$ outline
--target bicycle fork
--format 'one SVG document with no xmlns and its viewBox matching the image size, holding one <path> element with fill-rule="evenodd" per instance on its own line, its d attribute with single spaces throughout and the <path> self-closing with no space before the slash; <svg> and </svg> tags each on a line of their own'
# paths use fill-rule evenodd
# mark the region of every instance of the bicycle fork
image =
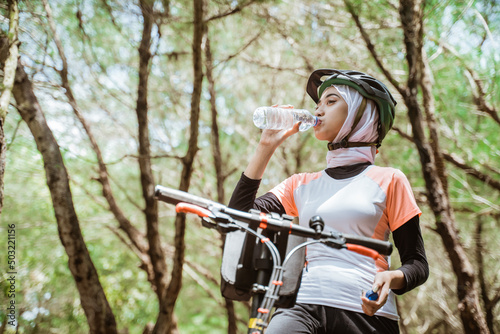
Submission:
<svg viewBox="0 0 500 334">
<path fill-rule="evenodd" d="M 279 253 L 276 247 L 267 236 L 266 238 L 261 238 L 260 241 L 267 247 L 261 247 L 260 259 L 267 259 L 271 256 L 273 259 L 273 267 L 270 277 L 266 271 L 262 269 L 258 271 L 257 278 L 257 283 L 254 284 L 252 290 L 253 295 L 251 311 L 247 334 L 262 334 L 268 324 L 271 310 L 279 296 L 279 289 L 283 284 L 281 280 L 283 267 L 282 269 Z M 264 286 L 265 282 L 269 282 L 269 286 Z"/>
</svg>

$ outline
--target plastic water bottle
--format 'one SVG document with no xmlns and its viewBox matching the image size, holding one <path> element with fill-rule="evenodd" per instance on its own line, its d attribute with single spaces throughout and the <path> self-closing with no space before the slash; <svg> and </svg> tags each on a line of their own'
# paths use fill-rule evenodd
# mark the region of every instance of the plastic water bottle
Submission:
<svg viewBox="0 0 500 334">
<path fill-rule="evenodd" d="M 312 115 L 308 110 L 302 109 L 267 107 L 258 107 L 253 114 L 253 121 L 256 126 L 261 129 L 272 129 L 276 130 L 287 129 L 291 129 L 296 122 L 301 122 L 299 129 L 300 131 L 304 131 L 318 124 L 318 117 Z"/>
</svg>

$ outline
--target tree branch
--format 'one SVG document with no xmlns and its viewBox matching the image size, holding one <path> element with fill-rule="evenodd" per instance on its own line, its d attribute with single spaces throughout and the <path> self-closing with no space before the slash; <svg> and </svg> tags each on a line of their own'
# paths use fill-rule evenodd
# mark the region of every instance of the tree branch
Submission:
<svg viewBox="0 0 500 334">
<path fill-rule="evenodd" d="M 218 122 L 218 114 L 216 102 L 216 95 L 215 80 L 213 76 L 213 68 L 214 68 L 211 49 L 211 44 L 208 32 L 208 25 L 205 25 L 205 31 L 206 38 L 205 43 L 205 63 L 206 75 L 209 87 L 211 112 L 211 134 L 212 151 L 214 158 L 214 167 L 216 174 L 217 201 L 221 203 L 225 203 L 225 198 L 224 185 L 225 177 L 223 169 L 223 162 L 221 150 L 220 141 Z M 224 304 L 228 318 L 228 334 L 237 334 L 236 316 L 234 308 L 234 302 L 226 298 Z M 250 45 L 251 42 L 247 44 Z"/>
<path fill-rule="evenodd" d="M 138 51 L 139 55 L 139 62 L 138 75 L 139 79 L 138 86 L 136 108 L 136 112 L 138 123 L 139 155 L 138 163 L 139 163 L 142 194 L 145 202 L 144 215 L 145 213 L 147 231 L 146 235 L 149 245 L 148 252 L 154 272 L 154 284 L 156 288 L 156 293 L 160 302 L 166 291 L 168 277 L 167 276 L 167 266 L 164 251 L 162 247 L 158 223 L 158 209 L 154 191 L 155 186 L 150 157 L 150 152 L 148 110 L 148 86 L 151 56 L 151 45 L 152 31 L 154 19 L 153 14 L 153 1 L 149 0 L 140 0 L 140 7 L 143 18 L 143 27 L 142 36 Z"/>
<path fill-rule="evenodd" d="M 467 67 L 466 66 L 467 71 L 475 84 L 478 91 L 473 95 L 473 100 L 478 110 L 487 114 L 500 126 L 500 118 L 497 110 L 493 107 L 488 104 L 485 97 L 487 95 L 484 91 L 483 85 L 481 81 L 473 70 Z"/>
<path fill-rule="evenodd" d="M 215 65 L 213 65 L 214 68 L 220 64 L 221 64 L 226 63 L 230 60 L 236 57 L 249 47 L 252 44 L 261 36 L 262 32 L 262 30 L 261 30 L 238 50 L 233 54 L 230 55 L 219 63 L 219 64 Z"/>
<path fill-rule="evenodd" d="M 257 1 L 255 0 L 251 0 L 246 3 L 242 4 L 239 4 L 234 8 L 225 12 L 211 17 L 205 20 L 205 24 L 211 21 L 223 18 L 240 12 L 245 8 Z"/>
<path fill-rule="evenodd" d="M 484 252 L 484 247 L 482 238 L 483 230 L 482 217 L 478 216 L 476 221 L 475 238 L 475 254 L 478 271 L 477 275 L 480 287 L 481 297 L 485 306 L 486 316 L 486 322 L 489 329 L 491 333 L 494 333 L 494 317 L 492 305 L 492 301 L 489 297 L 488 293 L 490 289 L 487 286 L 484 271 L 484 260 L 483 256 Z"/>
<path fill-rule="evenodd" d="M 17 102 L 19 112 L 31 131 L 41 154 L 43 158 L 48 187 L 50 191 L 60 239 L 68 256 L 68 265 L 77 287 L 83 309 L 87 318 L 91 333 L 117 333 L 116 321 L 99 280 L 98 274 L 95 268 L 83 238 L 74 205 L 69 184 L 69 179 L 58 144 L 48 126 L 36 96 L 33 91 L 33 87 L 26 74 L 22 65 L 18 62 L 13 94 Z M 1 40 L 0 45 L 6 42 Z"/>
<path fill-rule="evenodd" d="M 350 0 L 344 0 L 344 2 L 348 11 L 351 15 L 356 24 L 367 47 L 367 48 L 380 69 L 388 80 L 396 89 L 401 95 L 406 95 L 405 88 L 400 85 L 398 81 L 394 78 L 390 72 L 384 65 L 375 49 L 375 47 L 370 38 L 368 34 L 364 28 L 353 6 L 350 2 Z"/>
<path fill-rule="evenodd" d="M 101 183 L 103 195 L 109 205 L 109 209 L 113 214 L 118 222 L 120 227 L 127 235 L 135 247 L 142 253 L 147 253 L 148 247 L 144 240 L 144 235 L 132 225 L 116 202 L 109 180 L 109 175 L 100 148 L 94 135 L 88 123 L 80 111 L 76 100 L 72 91 L 68 76 L 69 70 L 67 61 L 61 41 L 57 33 L 50 6 L 46 0 L 42 0 L 46 11 L 50 29 L 52 33 L 54 41 L 57 47 L 62 63 L 62 69 L 58 71 L 61 77 L 63 89 L 75 115 L 82 125 L 88 137 L 98 162 L 99 173 L 98 180 Z"/>
<path fill-rule="evenodd" d="M 151 285 L 154 292 L 156 290 L 156 286 L 154 284 L 154 273 L 147 253 L 141 252 L 135 245 L 130 242 L 130 239 L 125 239 L 114 226 L 107 226 L 109 230 L 113 232 L 118 239 L 124 244 L 137 256 L 141 263 L 140 262 L 139 268 L 145 271 L 147 275 L 147 278 Z"/>
<path fill-rule="evenodd" d="M 214 166 L 216 174 L 217 194 L 217 201 L 224 204 L 224 187 L 223 182 L 222 157 L 220 143 L 218 123 L 218 115 L 216 103 L 216 97 L 215 82 L 213 76 L 213 64 L 210 41 L 207 30 L 205 45 L 205 61 L 206 75 L 209 87 L 208 88 L 210 95 L 211 119 L 211 132 L 212 154 L 214 158 Z"/>
<path fill-rule="evenodd" d="M 493 188 L 500 191 L 500 182 L 494 179 L 490 176 L 467 164 L 466 164 L 464 160 L 454 154 L 443 152 L 442 154 L 444 159 L 448 162 L 461 169 L 466 173 L 483 182 Z M 407 134 L 398 127 L 391 128 L 396 132 L 403 138 L 413 143 L 414 141 L 413 137 Z"/>
<path fill-rule="evenodd" d="M 243 55 L 242 58 L 244 61 L 250 64 L 254 64 L 260 66 L 258 67 L 266 68 L 278 71 L 286 71 L 294 73 L 294 74 L 302 72 L 300 67 L 296 67 L 298 68 L 289 67 L 275 66 L 258 61 L 250 57 Z"/>
<path fill-rule="evenodd" d="M 468 165 L 460 158 L 453 154 L 443 153 L 443 156 L 445 160 L 451 163 L 457 167 L 461 169 L 466 173 L 483 182 L 493 188 L 500 191 L 500 182 L 494 179 L 490 176 L 481 172 L 473 167 Z"/>
<path fill-rule="evenodd" d="M 194 160 L 198 150 L 200 107 L 203 77 L 202 46 L 204 31 L 204 7 L 203 0 L 193 0 L 193 15 L 194 21 L 192 46 L 193 56 L 193 92 L 191 96 L 190 127 L 190 131 L 187 152 L 182 161 L 183 165 L 180 181 L 179 190 L 188 191 L 194 166 Z M 166 293 L 162 298 L 160 302 L 160 314 L 156 323 L 154 333 L 171 333 L 173 329 L 172 322 L 174 318 L 174 309 L 182 284 L 182 268 L 184 263 L 185 243 L 186 215 L 182 213 L 176 214 L 175 225 L 175 235 L 174 240 L 175 250 L 170 282 L 167 289 Z"/>
<path fill-rule="evenodd" d="M 489 105 L 486 100 L 486 94 L 484 90 L 482 82 L 477 74 L 473 69 L 466 65 L 464 61 L 456 50 L 450 45 L 443 41 L 439 41 L 439 45 L 449 52 L 459 60 L 467 71 L 469 80 L 471 86 L 477 88 L 473 92 L 473 101 L 477 109 L 482 112 L 489 115 L 496 123 L 500 125 L 500 117 L 498 111 L 495 107 Z"/>
<path fill-rule="evenodd" d="M 436 170 L 443 186 L 445 192 L 448 192 L 448 186 L 447 175 L 442 152 L 440 149 L 440 143 L 438 127 L 435 116 L 435 100 L 432 91 L 433 83 L 432 76 L 425 51 L 422 46 L 419 56 L 419 83 L 422 94 L 423 107 L 426 117 L 427 126 L 429 130 L 430 141 L 429 142 L 433 149 L 434 161 L 436 166 Z M 419 39 L 423 41 L 423 17 L 420 17 L 420 25 L 421 29 L 419 31 L 420 36 Z"/>
</svg>

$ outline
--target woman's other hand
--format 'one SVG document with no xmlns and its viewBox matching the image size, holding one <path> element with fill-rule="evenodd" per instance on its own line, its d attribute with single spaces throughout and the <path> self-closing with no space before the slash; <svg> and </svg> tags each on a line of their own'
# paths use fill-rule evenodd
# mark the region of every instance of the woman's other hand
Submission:
<svg viewBox="0 0 500 334">
<path fill-rule="evenodd" d="M 374 282 L 371 289 L 379 295 L 378 299 L 373 301 L 370 300 L 363 294 L 361 298 L 362 302 L 362 309 L 364 313 L 372 317 L 387 301 L 390 289 L 399 289 L 403 288 L 406 283 L 403 272 L 400 270 L 393 270 L 391 271 L 386 271 L 378 272 L 375 276 Z"/>
</svg>

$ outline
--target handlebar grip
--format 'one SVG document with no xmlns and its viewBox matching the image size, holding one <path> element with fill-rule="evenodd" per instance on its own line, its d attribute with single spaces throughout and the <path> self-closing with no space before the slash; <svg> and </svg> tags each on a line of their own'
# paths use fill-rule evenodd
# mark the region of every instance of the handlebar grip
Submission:
<svg viewBox="0 0 500 334">
<path fill-rule="evenodd" d="M 370 257 L 375 260 L 375 263 L 378 271 L 385 271 L 389 269 L 389 265 L 385 258 L 382 256 L 376 251 L 370 248 L 364 246 L 346 243 L 345 245 L 347 249 L 347 250 L 355 252 L 362 255 Z"/>
<path fill-rule="evenodd" d="M 198 196 L 192 195 L 186 192 L 157 185 L 155 188 L 155 195 L 158 200 L 169 203 L 175 205 L 181 202 L 189 203 L 203 208 L 214 207 L 218 207 L 223 206 L 216 202 L 211 201 Z"/>
<path fill-rule="evenodd" d="M 369 238 L 355 235 L 343 234 L 347 244 L 348 243 L 363 246 L 370 248 L 382 255 L 390 255 L 393 249 L 393 245 L 390 242 L 386 241 Z"/>
<path fill-rule="evenodd" d="M 353 251 L 359 254 L 373 258 L 375 260 L 377 260 L 379 256 L 380 256 L 378 252 L 370 248 L 363 246 L 354 244 L 346 243 L 346 248 L 351 251 Z"/>
<path fill-rule="evenodd" d="M 179 213 L 181 212 L 186 213 L 192 213 L 196 214 L 201 217 L 213 217 L 212 212 L 199 206 L 181 202 L 176 205 L 176 212 Z"/>
</svg>

